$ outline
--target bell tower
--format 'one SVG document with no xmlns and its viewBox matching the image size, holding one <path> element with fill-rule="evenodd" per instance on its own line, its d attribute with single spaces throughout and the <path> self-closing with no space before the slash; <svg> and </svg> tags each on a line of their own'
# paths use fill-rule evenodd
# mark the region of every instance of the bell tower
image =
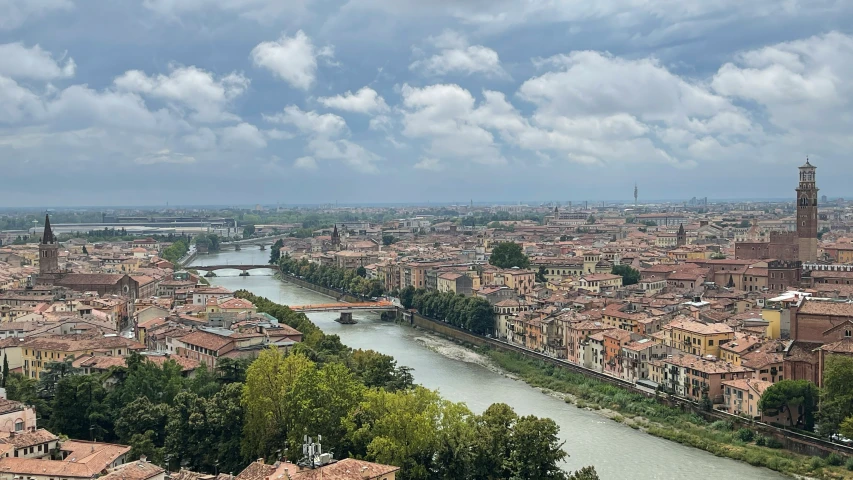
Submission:
<svg viewBox="0 0 853 480">
<path fill-rule="evenodd" d="M 818 189 L 816 185 L 815 168 L 807 159 L 806 163 L 799 168 L 799 184 L 796 190 L 797 198 L 796 219 L 798 251 L 798 260 L 802 262 L 813 262 L 817 261 L 818 205 Z"/>
<path fill-rule="evenodd" d="M 58 261 L 58 244 L 55 235 L 53 234 L 48 214 L 46 215 L 43 235 L 39 244 L 39 274 L 38 283 L 43 284 L 52 284 L 60 272 Z"/>
</svg>

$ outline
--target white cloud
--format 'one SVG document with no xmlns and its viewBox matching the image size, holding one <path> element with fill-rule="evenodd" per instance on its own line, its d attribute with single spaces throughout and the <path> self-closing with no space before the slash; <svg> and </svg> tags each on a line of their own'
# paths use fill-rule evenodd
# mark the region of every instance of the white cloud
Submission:
<svg viewBox="0 0 853 480">
<path fill-rule="evenodd" d="M 41 99 L 34 93 L 18 84 L 15 80 L 0 75 L 0 123 L 12 124 L 39 119 L 44 116 L 44 105 Z"/>
<path fill-rule="evenodd" d="M 421 71 L 428 75 L 440 76 L 457 73 L 465 75 L 480 74 L 488 76 L 504 77 L 508 76 L 502 67 L 497 52 L 482 45 L 468 45 L 467 40 L 457 32 L 447 31 L 437 37 L 430 38 L 431 43 L 441 51 L 427 58 L 413 62 L 410 66 L 410 70 L 416 70 Z"/>
<path fill-rule="evenodd" d="M 348 91 L 345 94 L 332 97 L 322 97 L 318 99 L 321 104 L 328 108 L 364 114 L 368 114 L 387 111 L 388 107 L 384 100 L 376 91 L 369 87 L 363 87 L 355 93 Z"/>
<path fill-rule="evenodd" d="M 9 30 L 17 28 L 24 24 L 28 18 L 44 16 L 54 11 L 71 10 L 74 6 L 71 0 L 0 0 L 0 30 Z"/>
<path fill-rule="evenodd" d="M 232 100 L 244 93 L 248 89 L 249 80 L 241 74 L 233 72 L 217 79 L 213 74 L 193 66 L 173 68 L 169 75 L 159 74 L 151 77 L 139 70 L 128 71 L 115 79 L 114 84 L 121 91 L 135 92 L 166 101 L 178 108 L 187 107 L 193 111 L 193 118 L 202 122 L 215 122 L 239 119 L 236 115 L 226 112 Z"/>
<path fill-rule="evenodd" d="M 49 80 L 73 77 L 75 73 L 76 65 L 73 59 L 69 58 L 61 65 L 62 58 L 58 61 L 54 59 L 50 53 L 44 50 L 38 45 L 29 48 L 20 42 L 0 45 L 0 74 L 11 78 L 41 80 Z"/>
<path fill-rule="evenodd" d="M 223 128 L 221 136 L 221 145 L 225 148 L 234 150 L 255 149 L 261 149 L 266 147 L 267 143 L 263 133 L 255 126 L 245 122 L 236 125 Z"/>
<path fill-rule="evenodd" d="M 295 126 L 301 133 L 308 134 L 313 134 L 324 137 L 339 136 L 347 131 L 347 125 L 345 120 L 340 116 L 333 114 L 319 114 L 313 111 L 304 111 L 294 105 L 286 106 L 283 112 L 273 115 L 265 115 L 264 118 L 269 121 Z"/>
<path fill-rule="evenodd" d="M 175 164 L 184 164 L 193 163 L 197 160 L 194 157 L 177 152 L 173 152 L 168 149 L 165 149 L 139 156 L 134 161 L 139 164 L 147 165 L 168 163 Z"/>
<path fill-rule="evenodd" d="M 417 89 L 405 84 L 402 89 L 403 103 L 403 136 L 425 140 L 429 143 L 428 151 L 431 156 L 440 158 L 451 157 L 471 160 L 478 163 L 487 164 L 506 163 L 491 132 L 481 127 L 473 118 L 475 101 L 471 93 L 456 84 L 440 84 Z"/>
<path fill-rule="evenodd" d="M 424 157 L 418 162 L 414 166 L 415 169 L 425 170 L 432 171 L 441 171 L 445 169 L 444 164 L 435 158 Z"/>
<path fill-rule="evenodd" d="M 294 126 L 302 134 L 307 137 L 308 141 L 305 148 L 313 158 L 324 160 L 340 160 L 357 170 L 362 172 L 371 173 L 378 171 L 374 163 L 381 158 L 358 144 L 347 139 L 339 138 L 349 133 L 346 122 L 342 117 L 332 114 L 319 114 L 313 111 L 303 111 L 299 107 L 292 105 L 285 108 L 283 112 L 273 115 L 264 115 L 265 120 Z"/>
<path fill-rule="evenodd" d="M 255 66 L 267 69 L 279 78 L 296 88 L 304 90 L 310 89 L 316 79 L 317 63 L 318 58 L 331 59 L 334 55 L 332 47 L 328 46 L 320 49 L 316 49 L 310 38 L 300 29 L 293 38 L 283 35 L 276 41 L 266 41 L 255 46 L 252 50 L 250 56 Z"/>
<path fill-rule="evenodd" d="M 286 15 L 290 16 L 301 15 L 311 0 L 143 0 L 143 6 L 161 15 L 168 17 L 176 17 L 186 14 L 192 14 L 212 10 L 216 10 L 254 20 L 260 23 L 270 23 L 274 20 Z"/>
<path fill-rule="evenodd" d="M 317 170 L 317 165 L 316 161 L 313 157 L 307 156 L 302 157 L 298 158 L 294 161 L 294 167 L 305 170 Z"/>
</svg>

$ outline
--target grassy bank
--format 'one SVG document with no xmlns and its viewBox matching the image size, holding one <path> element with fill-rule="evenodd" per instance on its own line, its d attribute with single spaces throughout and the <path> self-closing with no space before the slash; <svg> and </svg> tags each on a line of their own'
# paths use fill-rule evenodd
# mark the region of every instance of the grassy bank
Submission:
<svg viewBox="0 0 853 480">
<path fill-rule="evenodd" d="M 662 404 L 656 400 L 589 377 L 514 353 L 485 349 L 480 352 L 490 357 L 498 366 L 522 379 L 532 386 L 543 388 L 569 395 L 568 401 L 582 408 L 608 409 L 618 413 L 613 419 L 636 429 L 641 429 L 655 436 L 707 451 L 715 455 L 743 461 L 755 466 L 764 467 L 787 474 L 824 479 L 853 479 L 853 472 L 845 468 L 844 460 L 837 457 L 826 459 L 795 454 L 789 451 L 761 446 L 765 445 L 778 446 L 776 441 L 764 438 L 747 429 L 735 429 L 731 422 L 719 421 L 712 423 L 695 414 Z"/>
</svg>

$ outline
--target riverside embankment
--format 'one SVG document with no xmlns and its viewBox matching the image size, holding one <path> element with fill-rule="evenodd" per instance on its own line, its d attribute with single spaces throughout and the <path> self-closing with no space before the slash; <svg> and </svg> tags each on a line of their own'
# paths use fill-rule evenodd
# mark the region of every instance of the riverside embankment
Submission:
<svg viewBox="0 0 853 480">
<path fill-rule="evenodd" d="M 484 365 L 482 356 L 474 356 L 444 342 L 440 345 L 433 344 L 435 337 L 421 330 L 380 320 L 379 315 L 358 311 L 355 316 L 359 323 L 355 325 L 342 325 L 334 321 L 338 315 L 334 313 L 312 313 L 308 316 L 327 333 L 339 335 L 344 343 L 354 348 L 372 349 L 395 357 L 400 364 L 413 368 L 414 379 L 421 385 L 438 390 L 449 400 L 465 402 L 473 411 L 481 412 L 492 403 L 501 402 L 512 406 L 519 414 L 547 416 L 555 420 L 561 429 L 560 435 L 570 456 L 564 468 L 574 470 L 590 464 L 595 465 L 602 479 L 647 479 L 678 480 L 686 478 L 726 479 L 730 478 L 781 479 L 786 477 L 776 472 L 720 457 L 656 437 L 601 416 L 597 412 L 576 407 L 555 396 L 545 395 L 539 389 L 504 375 L 492 362 Z M 295 305 L 328 302 L 328 297 L 307 288 L 281 281 L 261 271 L 248 277 L 237 277 L 238 272 L 222 272 L 211 282 L 234 290 L 245 289 L 279 303 Z M 253 249 L 200 256 L 196 262 L 210 264 L 253 264 L 266 262 L 269 253 Z"/>
</svg>

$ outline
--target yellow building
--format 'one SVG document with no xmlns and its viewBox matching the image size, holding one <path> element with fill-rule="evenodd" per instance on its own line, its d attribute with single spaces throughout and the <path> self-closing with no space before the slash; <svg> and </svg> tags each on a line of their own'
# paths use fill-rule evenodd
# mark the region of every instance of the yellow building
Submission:
<svg viewBox="0 0 853 480">
<path fill-rule="evenodd" d="M 603 290 L 621 288 L 623 280 L 621 276 L 608 273 L 602 273 L 598 274 L 591 274 L 585 275 L 579 279 L 578 286 L 582 289 L 597 293 Z"/>
<path fill-rule="evenodd" d="M 23 373 L 25 377 L 39 379 L 41 371 L 50 363 L 73 359 L 83 354 L 120 356 L 129 354 L 133 351 L 144 350 L 144 346 L 138 342 L 115 335 L 111 336 L 76 335 L 47 335 L 41 336 L 24 338 L 19 344 L 22 351 Z"/>
<path fill-rule="evenodd" d="M 712 355 L 716 357 L 720 357 L 720 346 L 734 338 L 734 331 L 730 326 L 723 324 L 707 324 L 684 317 L 680 317 L 664 327 L 664 337 L 666 345 L 693 355 L 703 356 Z"/>
<path fill-rule="evenodd" d="M 791 318 L 788 310 L 784 310 L 777 308 L 764 308 L 761 312 L 761 318 L 769 323 L 767 330 L 767 339 L 777 339 L 781 338 L 781 326 L 783 317 Z"/>
</svg>

